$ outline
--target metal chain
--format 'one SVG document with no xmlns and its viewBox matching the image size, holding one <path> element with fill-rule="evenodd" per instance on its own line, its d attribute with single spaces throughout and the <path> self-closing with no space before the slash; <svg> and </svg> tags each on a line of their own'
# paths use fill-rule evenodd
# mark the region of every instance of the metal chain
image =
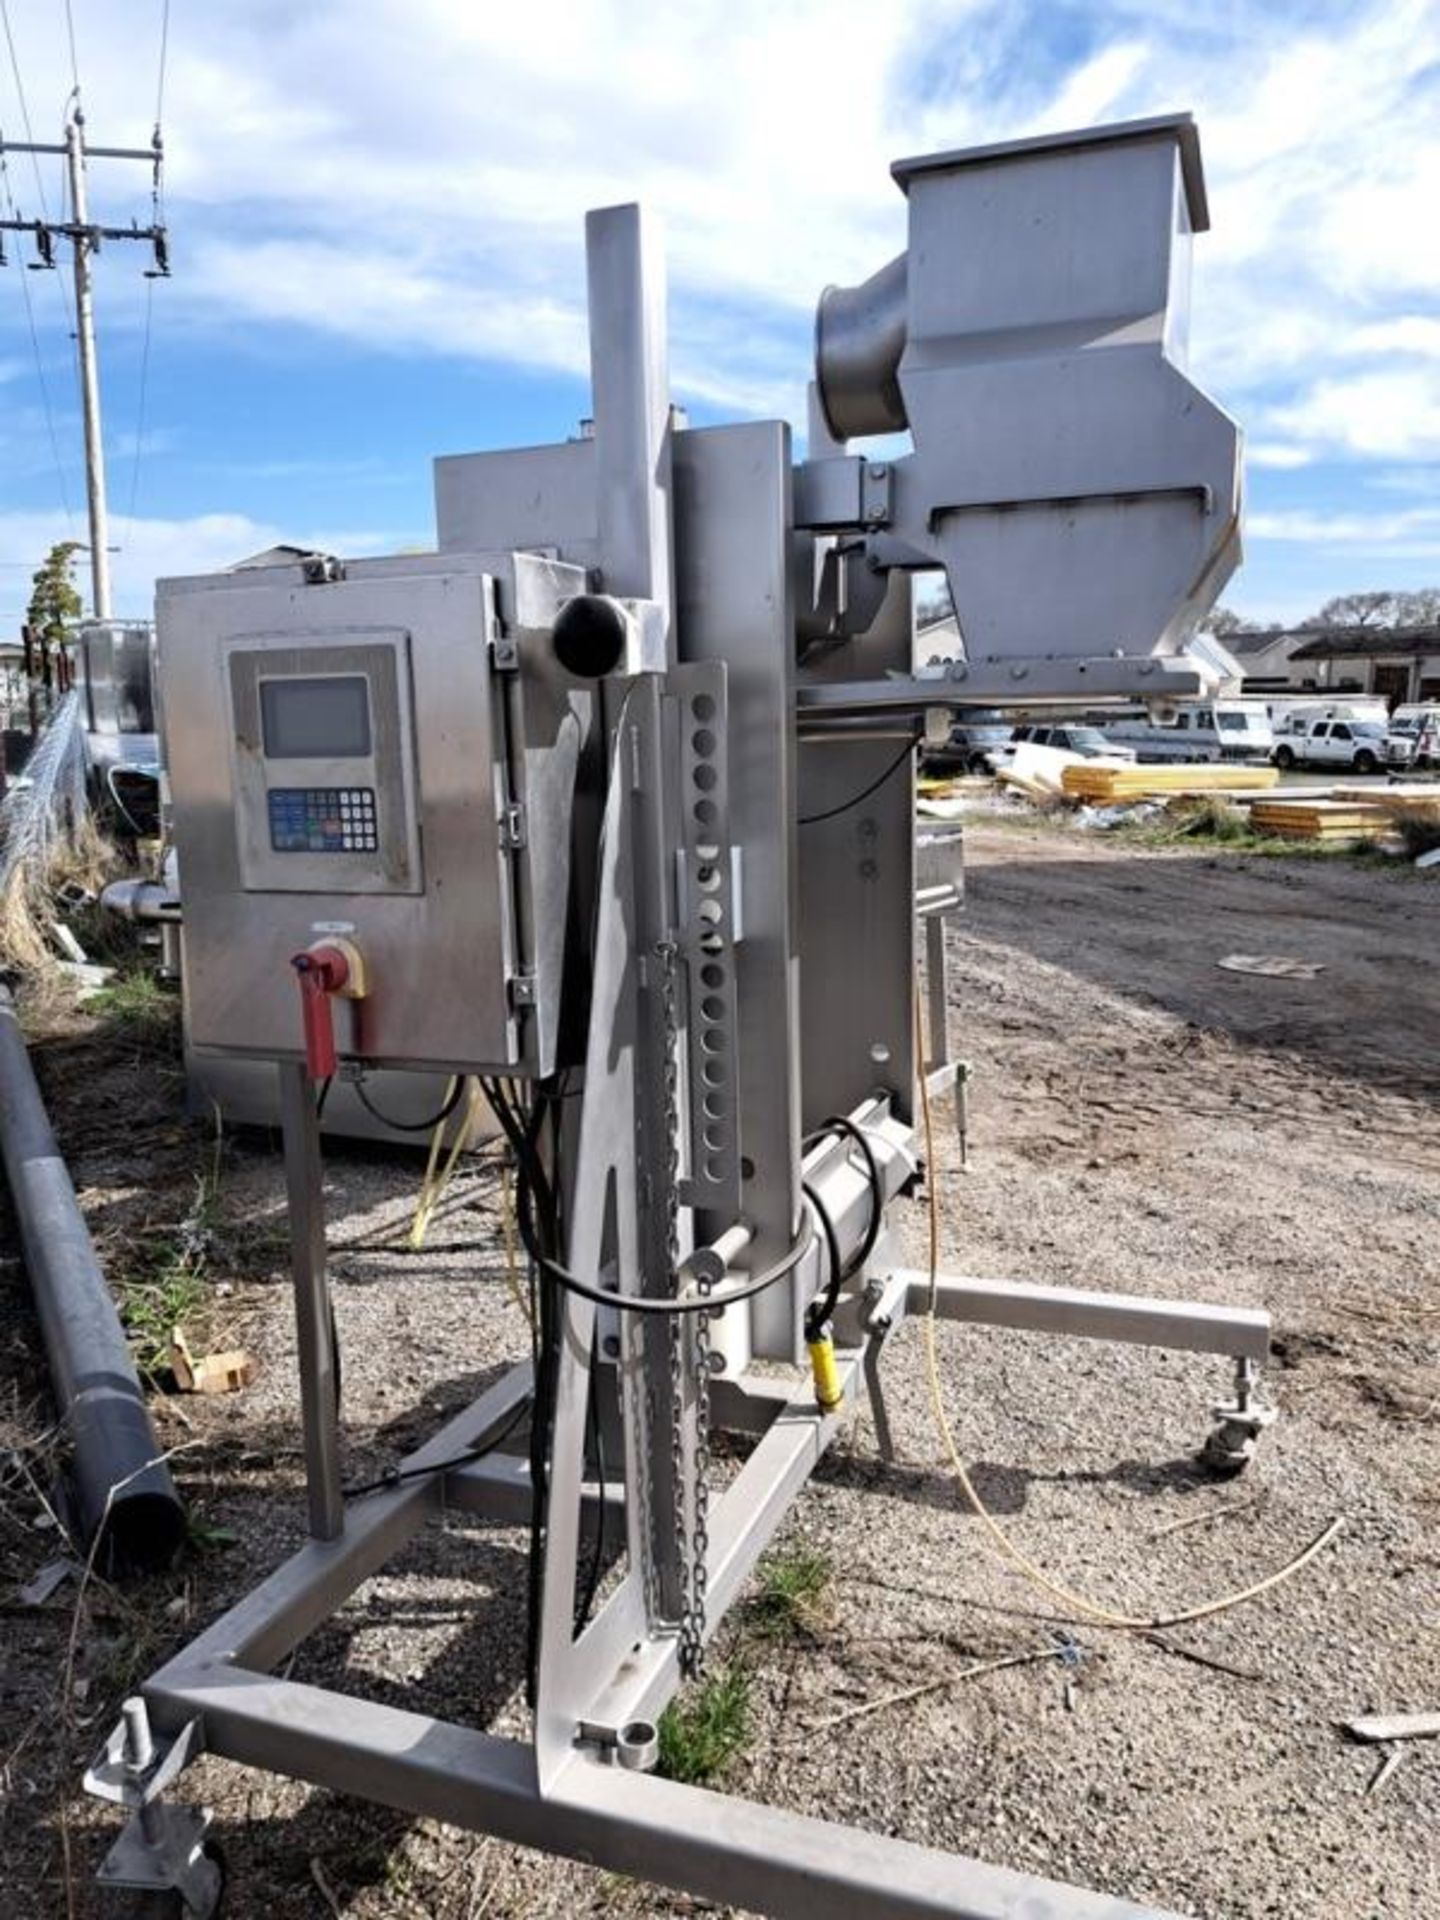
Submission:
<svg viewBox="0 0 1440 1920">
<path fill-rule="evenodd" d="M 707 1588 L 710 1343 L 708 1314 L 671 1315 L 668 1326 L 671 1411 L 670 1444 L 673 1488 L 676 1560 L 680 1578 L 678 1665 L 688 1679 L 699 1675 L 703 1662 Z M 681 1033 L 678 983 L 679 947 L 671 940 L 656 946 L 661 968 L 665 1059 L 664 1090 L 666 1249 L 673 1286 L 678 1280 L 680 1260 L 679 1226 L 680 1112 L 678 1050 Z M 689 1450 L 693 1487 L 693 1528 L 685 1511 L 686 1456 L 685 1391 L 687 1366 L 693 1369 L 695 1384 L 695 1432 Z"/>
</svg>

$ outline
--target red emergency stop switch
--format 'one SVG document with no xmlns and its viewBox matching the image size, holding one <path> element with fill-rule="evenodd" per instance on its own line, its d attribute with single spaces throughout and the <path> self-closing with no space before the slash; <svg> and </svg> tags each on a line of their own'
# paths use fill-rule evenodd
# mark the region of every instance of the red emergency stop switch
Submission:
<svg viewBox="0 0 1440 1920">
<path fill-rule="evenodd" d="M 364 977 L 359 955 L 348 942 L 320 943 L 294 956 L 291 963 L 296 972 L 300 989 L 307 1070 L 312 1080 L 323 1081 L 335 1076 L 338 1065 L 331 1006 L 333 997 L 361 998 L 364 993 Z"/>
</svg>

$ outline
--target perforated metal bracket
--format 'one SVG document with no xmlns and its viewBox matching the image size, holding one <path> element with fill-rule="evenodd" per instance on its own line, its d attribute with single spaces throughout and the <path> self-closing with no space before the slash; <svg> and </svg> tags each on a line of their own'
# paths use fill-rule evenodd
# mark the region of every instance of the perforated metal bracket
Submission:
<svg viewBox="0 0 1440 1920">
<path fill-rule="evenodd" d="M 736 969 L 736 868 L 729 839 L 727 677 L 723 662 L 673 668 L 666 678 L 667 704 L 679 739 L 675 763 L 679 834 L 677 854 L 677 919 L 685 967 L 689 1137 L 688 1162 L 680 1182 L 680 1199 L 686 1206 L 739 1213 L 740 1175 Z"/>
</svg>

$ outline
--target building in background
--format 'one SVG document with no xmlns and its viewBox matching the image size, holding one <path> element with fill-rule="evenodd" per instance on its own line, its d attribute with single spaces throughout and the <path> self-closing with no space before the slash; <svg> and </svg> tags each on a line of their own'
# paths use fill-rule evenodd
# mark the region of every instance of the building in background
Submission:
<svg viewBox="0 0 1440 1920">
<path fill-rule="evenodd" d="M 1298 642 L 1288 656 L 1289 686 L 1333 693 L 1358 693 L 1382 697 L 1392 707 L 1440 700 L 1440 626 L 1402 627 L 1371 626 L 1303 630 L 1299 633 L 1264 637 Z M 1250 687 L 1250 663 L 1247 659 L 1247 691 Z"/>
</svg>

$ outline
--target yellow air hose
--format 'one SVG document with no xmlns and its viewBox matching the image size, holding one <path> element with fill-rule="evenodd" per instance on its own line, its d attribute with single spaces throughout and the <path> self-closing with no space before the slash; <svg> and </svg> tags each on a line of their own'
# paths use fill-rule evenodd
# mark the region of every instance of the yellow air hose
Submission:
<svg viewBox="0 0 1440 1920">
<path fill-rule="evenodd" d="M 1130 1615 L 1082 1595 L 1047 1574 L 1012 1541 L 982 1501 L 961 1457 L 944 1404 L 936 1336 L 936 1303 L 939 1257 L 939 1224 L 937 1175 L 918 979 L 914 1004 L 917 1071 L 925 1146 L 929 1231 L 929 1303 L 923 1319 L 930 1403 L 935 1425 L 959 1487 L 1002 1558 L 1053 1599 L 1097 1624 L 1117 1629 L 1154 1631 L 1210 1617 L 1265 1595 L 1300 1572 L 1334 1539 L 1344 1525 L 1344 1516 L 1337 1516 L 1311 1542 L 1282 1567 L 1254 1584 L 1209 1601 L 1154 1616 Z"/>
</svg>

